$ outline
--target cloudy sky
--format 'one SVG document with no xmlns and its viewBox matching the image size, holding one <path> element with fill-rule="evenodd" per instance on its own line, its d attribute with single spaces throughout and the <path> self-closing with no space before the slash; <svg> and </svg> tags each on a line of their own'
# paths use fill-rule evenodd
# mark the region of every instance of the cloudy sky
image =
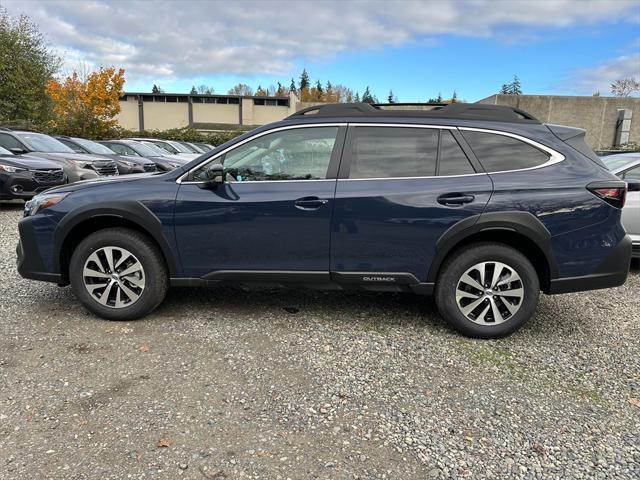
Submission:
<svg viewBox="0 0 640 480">
<path fill-rule="evenodd" d="M 0 0 L 0 4 L 13 15 L 25 13 L 35 21 L 64 60 L 66 70 L 81 64 L 92 66 L 114 65 L 126 68 L 127 91 L 149 91 L 154 82 L 168 92 L 186 92 L 194 85 L 206 84 L 223 94 L 237 82 L 266 86 L 280 81 L 286 85 L 306 67 L 313 80 L 339 82 L 361 92 L 368 85 L 382 100 L 391 88 L 401 102 L 422 101 L 441 92 L 447 98 L 455 88 L 459 97 L 472 101 L 493 94 L 516 73 L 520 78 L 525 93 L 590 94 L 597 90 L 608 95 L 609 84 L 617 78 L 640 75 L 640 0 L 534 0 L 350 1 L 346 0 L 280 1 L 112 1 Z"/>
</svg>

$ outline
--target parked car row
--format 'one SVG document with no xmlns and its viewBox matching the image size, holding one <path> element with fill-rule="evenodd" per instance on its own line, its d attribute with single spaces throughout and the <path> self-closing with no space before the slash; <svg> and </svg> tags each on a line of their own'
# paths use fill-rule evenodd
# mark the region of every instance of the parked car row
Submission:
<svg viewBox="0 0 640 480">
<path fill-rule="evenodd" d="M 28 199 L 50 187 L 105 176 L 160 172 L 167 172 L 180 167 L 215 147 L 207 144 L 143 138 L 95 141 L 77 137 L 63 136 L 51 136 L 37 132 L 0 128 L 0 199 Z"/>
</svg>

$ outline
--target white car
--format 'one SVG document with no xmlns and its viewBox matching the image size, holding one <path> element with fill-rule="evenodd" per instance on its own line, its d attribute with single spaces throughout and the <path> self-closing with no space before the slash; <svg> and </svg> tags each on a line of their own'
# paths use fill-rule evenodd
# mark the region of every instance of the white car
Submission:
<svg viewBox="0 0 640 480">
<path fill-rule="evenodd" d="M 640 152 L 631 153 L 617 154 L 601 157 L 604 164 L 616 175 L 627 182 L 628 187 L 628 191 L 625 205 L 622 212 L 622 221 L 625 228 L 632 239 L 633 245 L 633 258 L 640 258 Z"/>
</svg>

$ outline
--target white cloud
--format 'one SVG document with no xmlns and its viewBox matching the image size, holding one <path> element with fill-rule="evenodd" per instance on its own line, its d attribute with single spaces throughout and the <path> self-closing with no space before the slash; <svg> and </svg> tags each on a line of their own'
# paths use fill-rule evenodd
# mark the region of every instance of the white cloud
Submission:
<svg viewBox="0 0 640 480">
<path fill-rule="evenodd" d="M 69 63 L 80 60 L 90 65 L 113 65 L 125 67 L 128 78 L 190 78 L 222 74 L 251 75 L 283 75 L 289 73 L 295 62 L 327 59 L 342 52 L 425 41 L 442 34 L 501 37 L 501 29 L 520 30 L 521 38 L 527 38 L 526 30 L 538 27 L 558 27 L 624 19 L 640 22 L 640 12 L 637 0 L 599 1 L 557 0 L 553 1 L 461 0 L 443 0 L 435 2 L 403 1 L 259 1 L 214 2 L 204 1 L 149 1 L 111 2 L 107 1 L 3 0 L 3 4 L 12 14 L 24 12 L 35 21 Z"/>
<path fill-rule="evenodd" d="M 632 77 L 640 80 L 640 53 L 633 53 L 635 54 L 621 56 L 603 63 L 591 68 L 581 68 L 574 71 L 570 74 L 569 78 L 565 83 L 566 86 L 571 86 L 574 91 L 585 94 L 591 94 L 597 91 L 604 95 L 610 95 L 610 85 L 616 80 Z"/>
</svg>

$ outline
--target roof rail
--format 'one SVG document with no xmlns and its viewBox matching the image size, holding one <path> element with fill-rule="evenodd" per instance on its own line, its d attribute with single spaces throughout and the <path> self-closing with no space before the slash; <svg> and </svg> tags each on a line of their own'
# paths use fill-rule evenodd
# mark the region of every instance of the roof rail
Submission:
<svg viewBox="0 0 640 480">
<path fill-rule="evenodd" d="M 380 108 L 380 106 L 392 106 L 392 104 L 344 103 L 337 104 L 333 103 L 313 106 L 301 110 L 286 118 L 290 119 L 304 117 L 359 117 L 366 116 L 444 118 L 466 120 L 479 120 L 518 123 L 541 123 L 530 114 L 520 109 L 508 106 L 485 104 L 456 103 L 452 104 L 412 104 L 416 105 L 431 106 L 430 110 Z"/>
</svg>

